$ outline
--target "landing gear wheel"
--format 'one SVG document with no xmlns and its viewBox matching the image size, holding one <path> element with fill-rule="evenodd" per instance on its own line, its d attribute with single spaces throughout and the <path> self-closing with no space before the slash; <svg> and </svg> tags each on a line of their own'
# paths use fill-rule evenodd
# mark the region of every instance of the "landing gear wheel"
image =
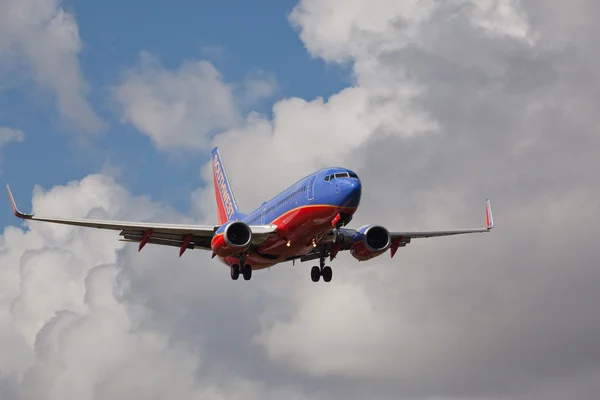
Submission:
<svg viewBox="0 0 600 400">
<path fill-rule="evenodd" d="M 240 269 L 239 265 L 235 264 L 231 266 L 230 271 L 230 275 L 232 280 L 237 280 L 239 277 L 240 273 Z"/>
<path fill-rule="evenodd" d="M 251 279 L 252 275 L 252 269 L 251 265 L 247 264 L 246 264 L 243 269 L 242 272 L 244 280 L 248 281 L 249 280 Z"/>
<path fill-rule="evenodd" d="M 315 266 L 311 268 L 311 280 L 314 282 L 318 282 L 320 279 L 321 275 L 321 271 L 319 267 Z"/>
<path fill-rule="evenodd" d="M 316 266 L 313 266 L 311 270 L 311 280 L 314 282 L 318 282 L 320 278 L 321 274 L 320 268 Z"/>
<path fill-rule="evenodd" d="M 330 282 L 332 278 L 332 270 L 330 266 L 325 266 L 321 272 L 321 273 L 325 282 Z"/>
</svg>

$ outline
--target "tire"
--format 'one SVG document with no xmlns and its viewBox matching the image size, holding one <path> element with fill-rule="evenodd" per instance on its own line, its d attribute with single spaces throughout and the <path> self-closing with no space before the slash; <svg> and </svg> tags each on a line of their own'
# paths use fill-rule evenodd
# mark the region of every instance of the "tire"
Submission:
<svg viewBox="0 0 600 400">
<path fill-rule="evenodd" d="M 311 280 L 314 282 L 318 282 L 320 278 L 321 274 L 320 268 L 316 266 L 313 266 L 311 270 Z"/>
<path fill-rule="evenodd" d="M 243 279 L 247 281 L 251 279 L 252 275 L 252 269 L 251 265 L 247 264 L 246 264 L 243 269 L 242 274 L 243 272 Z"/>
<path fill-rule="evenodd" d="M 240 274 L 240 270 L 239 265 L 235 264 L 231 266 L 230 271 L 230 275 L 232 280 L 236 280 L 238 279 Z"/>
<path fill-rule="evenodd" d="M 332 278 L 332 270 L 330 266 L 325 266 L 322 271 L 323 279 L 326 282 L 330 282 Z"/>
</svg>

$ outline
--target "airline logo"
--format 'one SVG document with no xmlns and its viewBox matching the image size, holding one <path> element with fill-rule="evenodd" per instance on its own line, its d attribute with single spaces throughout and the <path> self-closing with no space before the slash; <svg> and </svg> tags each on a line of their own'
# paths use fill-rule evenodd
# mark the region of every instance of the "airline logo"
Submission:
<svg viewBox="0 0 600 400">
<path fill-rule="evenodd" d="M 223 203 L 224 209 L 227 215 L 230 220 L 234 212 L 233 200 L 230 193 L 228 189 L 228 184 L 218 156 L 216 153 L 214 156 L 213 167 L 215 175 L 216 182 L 220 193 L 221 199 Z"/>
</svg>

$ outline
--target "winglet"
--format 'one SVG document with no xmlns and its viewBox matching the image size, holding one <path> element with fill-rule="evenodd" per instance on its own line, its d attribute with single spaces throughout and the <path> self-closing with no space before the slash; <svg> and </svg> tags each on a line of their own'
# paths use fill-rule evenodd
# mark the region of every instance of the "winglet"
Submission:
<svg viewBox="0 0 600 400">
<path fill-rule="evenodd" d="M 11 204 L 12 210 L 15 216 L 22 219 L 30 219 L 34 216 L 31 214 L 21 213 L 18 209 L 11 191 L 9 185 L 6 185 L 7 189 L 9 198 Z"/>
<path fill-rule="evenodd" d="M 486 199 L 486 228 L 489 230 L 491 230 L 494 226 L 493 218 L 492 213 L 490 201 L 489 199 Z"/>
</svg>

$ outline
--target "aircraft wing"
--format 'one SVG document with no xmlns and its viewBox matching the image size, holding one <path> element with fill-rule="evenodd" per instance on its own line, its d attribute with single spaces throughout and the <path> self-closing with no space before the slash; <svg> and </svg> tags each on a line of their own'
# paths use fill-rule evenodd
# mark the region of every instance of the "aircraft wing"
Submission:
<svg viewBox="0 0 600 400">
<path fill-rule="evenodd" d="M 486 227 L 478 229 L 447 230 L 433 231 L 390 231 L 391 241 L 390 248 L 392 258 L 399 247 L 403 247 L 410 243 L 411 239 L 437 237 L 466 234 L 490 232 L 494 225 L 493 218 L 489 199 L 486 199 Z M 351 250 L 352 246 L 352 237 L 359 232 L 353 229 L 341 228 L 339 233 L 346 239 L 341 243 L 334 243 L 333 230 L 320 241 L 324 246 L 324 255 L 333 259 L 339 251 Z M 315 250 L 299 258 L 303 261 L 307 261 L 320 258 L 321 254 L 320 248 Z"/>
<path fill-rule="evenodd" d="M 30 214 L 19 212 L 10 189 L 7 184 L 8 193 L 14 215 L 21 219 L 77 226 L 120 231 L 121 241 L 134 242 L 140 242 L 139 251 L 147 243 L 180 247 L 180 257 L 187 248 L 193 249 L 197 248 L 209 250 L 212 238 L 219 225 L 197 225 L 171 224 L 148 222 L 136 222 L 82 219 L 73 219 L 40 217 Z M 276 232 L 276 225 L 260 225 L 258 226 L 250 226 L 253 236 L 253 241 L 260 242 L 264 240 L 270 235 Z"/>
<path fill-rule="evenodd" d="M 486 199 L 486 228 L 478 229 L 455 230 L 437 231 L 426 231 L 418 232 L 420 231 L 396 232 L 390 232 L 392 240 L 402 238 L 421 238 L 436 237 L 456 235 L 464 234 L 477 233 L 481 233 L 490 231 L 494 225 L 490 202 L 489 199 Z"/>
</svg>

